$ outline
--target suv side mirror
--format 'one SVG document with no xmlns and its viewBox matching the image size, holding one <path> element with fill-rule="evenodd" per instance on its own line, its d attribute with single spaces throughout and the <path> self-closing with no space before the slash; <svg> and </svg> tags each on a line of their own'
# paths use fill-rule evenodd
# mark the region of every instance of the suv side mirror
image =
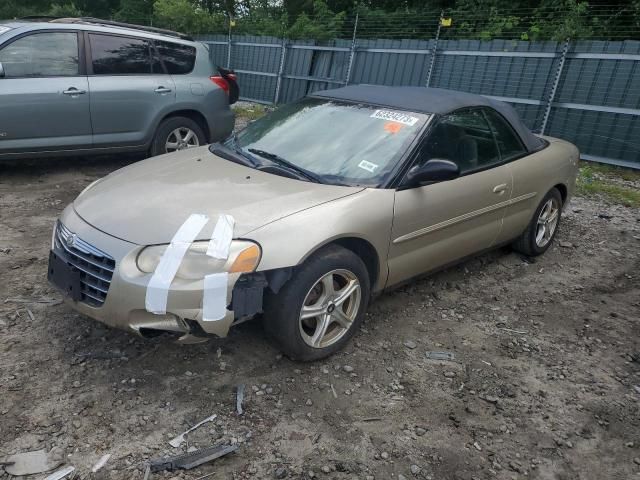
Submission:
<svg viewBox="0 0 640 480">
<path fill-rule="evenodd" d="M 455 179 L 460 175 L 460 171 L 458 165 L 451 161 L 443 159 L 432 159 L 421 165 L 417 165 L 410 169 L 406 178 L 408 184 L 413 185 L 422 185 L 428 183 L 445 181 Z"/>
<path fill-rule="evenodd" d="M 0 63 L 0 78 L 4 78 L 5 77 L 5 73 L 4 68 L 1 62 Z"/>
</svg>

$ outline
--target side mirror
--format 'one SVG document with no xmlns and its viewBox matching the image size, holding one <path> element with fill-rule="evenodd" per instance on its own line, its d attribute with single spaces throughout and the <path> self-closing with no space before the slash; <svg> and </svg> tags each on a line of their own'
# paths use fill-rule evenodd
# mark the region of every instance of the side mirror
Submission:
<svg viewBox="0 0 640 480">
<path fill-rule="evenodd" d="M 0 63 L 0 78 L 4 78 L 5 77 L 5 73 L 4 68 L 1 62 Z"/>
<path fill-rule="evenodd" d="M 407 182 L 411 185 L 422 185 L 428 183 L 445 181 L 455 179 L 460 175 L 460 171 L 458 165 L 451 161 L 443 159 L 432 159 L 421 165 L 417 165 L 410 169 L 406 178 Z"/>
</svg>

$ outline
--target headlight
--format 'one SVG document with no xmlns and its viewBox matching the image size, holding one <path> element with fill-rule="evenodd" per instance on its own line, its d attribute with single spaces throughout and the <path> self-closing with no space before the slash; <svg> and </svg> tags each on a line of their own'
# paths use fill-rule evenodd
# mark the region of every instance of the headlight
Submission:
<svg viewBox="0 0 640 480">
<path fill-rule="evenodd" d="M 208 274 L 221 272 L 238 273 L 252 272 L 258 267 L 262 251 L 258 245 L 249 241 L 235 240 L 231 243 L 228 260 L 217 259 L 206 255 L 209 241 L 194 242 L 187 251 L 175 276 L 185 279 L 201 279 Z M 140 252 L 136 260 L 137 268 L 144 273 L 153 273 L 168 245 L 146 247 Z"/>
</svg>

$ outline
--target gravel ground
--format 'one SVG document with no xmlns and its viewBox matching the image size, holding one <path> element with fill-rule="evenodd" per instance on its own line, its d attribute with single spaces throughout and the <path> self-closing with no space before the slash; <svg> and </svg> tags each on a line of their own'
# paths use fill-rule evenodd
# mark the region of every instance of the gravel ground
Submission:
<svg viewBox="0 0 640 480">
<path fill-rule="evenodd" d="M 24 162 L 0 165 L 0 456 L 41 448 L 54 449 L 76 470 L 76 479 L 142 479 L 145 460 L 219 442 L 239 443 L 238 452 L 188 472 L 151 474 L 153 478 L 214 479 L 262 478 L 393 479 L 640 479 L 640 211 L 585 198 L 575 198 L 564 215 L 555 245 L 542 257 L 531 261 L 505 249 L 494 251 L 383 296 L 373 303 L 362 329 L 344 351 L 326 361 L 310 364 L 291 363 L 265 340 L 259 320 L 238 326 L 227 339 L 214 339 L 203 345 L 180 346 L 166 336 L 147 341 L 107 327 L 73 312 L 45 279 L 52 224 L 61 211 L 87 184 L 134 159 L 96 158 Z M 167 441 L 212 413 L 219 417 L 190 434 L 184 448 L 172 449 Z M 245 415 L 235 414 L 235 387 L 246 384 Z M 431 360 L 425 354 L 430 351 L 448 351 L 456 355 L 453 361 Z M 98 473 L 91 473 L 91 466 L 107 452 L 112 457 Z"/>
</svg>

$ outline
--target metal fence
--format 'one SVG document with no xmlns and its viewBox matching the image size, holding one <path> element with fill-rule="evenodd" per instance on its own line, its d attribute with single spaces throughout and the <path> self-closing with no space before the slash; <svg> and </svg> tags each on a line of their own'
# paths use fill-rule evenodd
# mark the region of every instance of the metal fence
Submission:
<svg viewBox="0 0 640 480">
<path fill-rule="evenodd" d="M 357 83 L 440 87 L 486 95 L 512 104 L 532 131 L 567 139 L 579 146 L 583 159 L 640 169 L 640 41 L 576 41 L 474 40 L 446 39 L 438 27 L 435 38 L 427 40 L 397 39 L 358 39 L 356 20 L 351 39 L 337 39 L 319 44 L 313 41 L 294 41 L 273 37 L 260 37 L 245 35 L 206 35 L 199 38 L 209 45 L 213 63 L 236 69 L 241 85 L 242 99 L 269 104 L 287 103 L 314 91 Z"/>
</svg>

